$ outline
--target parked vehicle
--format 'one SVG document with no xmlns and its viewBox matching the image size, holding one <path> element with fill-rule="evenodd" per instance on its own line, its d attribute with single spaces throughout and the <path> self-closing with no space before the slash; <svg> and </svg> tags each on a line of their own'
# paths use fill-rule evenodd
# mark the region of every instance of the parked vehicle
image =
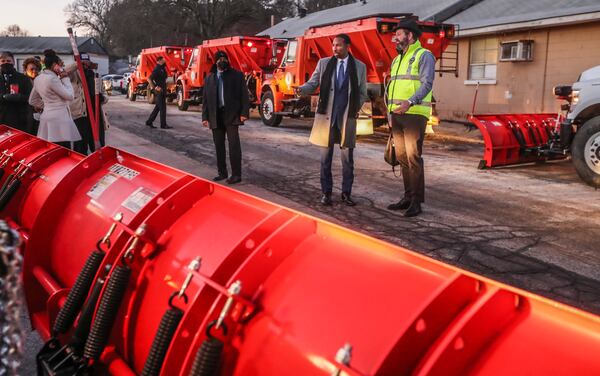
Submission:
<svg viewBox="0 0 600 376">
<path fill-rule="evenodd" d="M 281 64 L 275 71 L 272 79 L 265 80 L 261 89 L 261 101 L 260 112 L 263 123 L 269 126 L 278 126 L 284 116 L 295 117 L 313 117 L 317 105 L 318 93 L 311 96 L 296 97 L 293 89 L 307 82 L 320 59 L 331 55 L 331 41 L 334 36 L 341 33 L 349 35 L 352 41 L 349 52 L 367 65 L 367 89 L 370 100 L 363 106 L 357 126 L 359 134 L 372 133 L 373 121 L 378 125 L 387 122 L 386 109 L 384 101 L 385 83 L 392 60 L 397 54 L 394 44 L 391 40 L 394 26 L 402 19 L 414 16 L 403 14 L 396 17 L 367 17 L 341 23 L 322 25 L 309 28 L 302 36 L 289 41 Z M 455 25 L 418 21 L 423 31 L 420 40 L 423 46 L 431 51 L 437 59 L 441 60 L 439 73 L 456 73 L 457 65 L 457 53 L 452 56 L 443 56 L 443 53 L 452 42 L 455 35 Z"/>
<path fill-rule="evenodd" d="M 482 132 L 485 144 L 485 154 L 478 167 L 485 168 L 535 162 L 542 162 L 554 159 L 563 159 L 570 155 L 577 172 L 581 179 L 592 187 L 600 188 L 600 66 L 596 66 L 581 73 L 578 81 L 571 85 L 558 86 L 553 89 L 557 99 L 567 101 L 560 107 L 563 113 L 529 114 L 475 114 L 468 117 Z"/>
<path fill-rule="evenodd" d="M 147 81 L 149 77 L 156 65 L 158 56 L 165 58 L 167 71 L 169 74 L 167 81 L 167 101 L 172 102 L 176 97 L 176 80 L 185 70 L 189 62 L 192 52 L 192 48 L 184 46 L 162 46 L 160 47 L 150 48 L 142 50 L 136 60 L 136 67 L 130 78 L 128 89 L 128 100 L 135 101 L 138 95 L 145 96 L 150 104 L 155 104 L 154 93 L 147 89 L 148 84 Z"/>
<path fill-rule="evenodd" d="M 249 93 L 250 103 L 257 107 L 260 103 L 260 89 L 265 78 L 270 78 L 281 60 L 287 41 L 279 40 L 273 40 L 267 37 L 236 36 L 205 41 L 200 45 L 194 48 L 190 62 L 184 73 L 177 78 L 177 100 L 178 108 L 183 111 L 187 110 L 189 105 L 201 104 L 202 98 L 202 89 L 204 81 L 214 63 L 213 55 L 220 49 L 227 52 L 232 67 L 244 73 Z"/>
</svg>

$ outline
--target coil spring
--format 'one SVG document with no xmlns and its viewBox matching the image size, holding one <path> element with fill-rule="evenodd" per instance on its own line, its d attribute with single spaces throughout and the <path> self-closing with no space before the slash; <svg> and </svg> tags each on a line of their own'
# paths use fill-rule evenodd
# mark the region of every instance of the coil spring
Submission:
<svg viewBox="0 0 600 376">
<path fill-rule="evenodd" d="M 114 270 L 109 278 L 103 295 L 99 304 L 98 310 L 89 335 L 84 348 L 84 358 L 97 360 L 103 351 L 109 338 L 111 330 L 122 300 L 128 285 L 131 274 L 131 270 L 128 266 L 118 265 Z"/>
<path fill-rule="evenodd" d="M 16 174 L 12 173 L 11 174 L 10 173 L 0 189 L 0 196 L 5 191 L 12 180 Z"/>
<path fill-rule="evenodd" d="M 143 376 L 158 376 L 160 372 L 166 353 L 184 312 L 180 309 L 175 307 L 167 310 L 163 316 L 155 337 L 150 351 L 141 374 Z"/>
<path fill-rule="evenodd" d="M 0 210 L 3 210 L 8 203 L 14 195 L 20 186 L 21 185 L 21 181 L 19 179 L 15 179 L 1 195 L 0 198 Z"/>
<path fill-rule="evenodd" d="M 204 340 L 196 355 L 191 371 L 190 376 L 212 376 L 216 375 L 220 364 L 221 356 L 224 346 L 222 341 L 213 337 L 209 337 Z"/>
<path fill-rule="evenodd" d="M 78 276 L 72 289 L 70 290 L 64 305 L 58 313 L 53 329 L 54 334 L 62 333 L 66 333 L 73 324 L 85 301 L 99 267 L 103 260 L 105 254 L 100 251 L 96 250 L 91 253 Z"/>
</svg>

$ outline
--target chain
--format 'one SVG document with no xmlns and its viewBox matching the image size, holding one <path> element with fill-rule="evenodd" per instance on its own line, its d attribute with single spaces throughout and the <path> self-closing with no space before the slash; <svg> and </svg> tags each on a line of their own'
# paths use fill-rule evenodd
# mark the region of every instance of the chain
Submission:
<svg viewBox="0 0 600 376">
<path fill-rule="evenodd" d="M 22 257 L 19 251 L 20 238 L 17 232 L 9 228 L 4 221 L 0 221 L 0 376 L 17 376 L 23 353 L 23 342 L 24 334 L 20 314 L 24 312 L 21 280 L 22 262 Z"/>
</svg>

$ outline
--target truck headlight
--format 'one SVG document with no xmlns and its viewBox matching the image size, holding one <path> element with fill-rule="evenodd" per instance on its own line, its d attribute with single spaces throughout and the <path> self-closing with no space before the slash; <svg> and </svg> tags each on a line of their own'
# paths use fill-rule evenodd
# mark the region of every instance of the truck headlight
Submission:
<svg viewBox="0 0 600 376">
<path fill-rule="evenodd" d="M 579 96 L 580 90 L 573 89 L 572 92 L 572 98 L 571 103 L 573 106 L 577 104 L 579 101 Z"/>
</svg>

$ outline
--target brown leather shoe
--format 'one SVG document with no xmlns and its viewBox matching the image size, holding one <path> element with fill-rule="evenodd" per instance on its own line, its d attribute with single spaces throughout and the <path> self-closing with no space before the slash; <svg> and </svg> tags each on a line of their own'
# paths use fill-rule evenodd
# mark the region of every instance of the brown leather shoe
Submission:
<svg viewBox="0 0 600 376">
<path fill-rule="evenodd" d="M 416 202 L 412 202 L 404 214 L 405 217 L 414 217 L 420 214 L 422 211 L 420 203 Z"/>
<path fill-rule="evenodd" d="M 402 198 L 399 202 L 392 204 L 388 205 L 387 209 L 390 210 L 403 210 L 408 209 L 411 203 L 411 201 L 410 200 L 406 198 Z"/>
</svg>

